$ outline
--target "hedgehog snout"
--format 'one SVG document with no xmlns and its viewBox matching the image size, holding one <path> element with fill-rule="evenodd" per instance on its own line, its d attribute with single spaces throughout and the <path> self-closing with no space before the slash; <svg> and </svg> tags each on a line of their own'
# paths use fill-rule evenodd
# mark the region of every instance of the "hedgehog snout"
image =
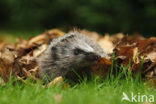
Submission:
<svg viewBox="0 0 156 104">
<path fill-rule="evenodd" d="M 88 53 L 86 56 L 87 61 L 97 61 L 101 56 L 95 53 Z"/>
</svg>

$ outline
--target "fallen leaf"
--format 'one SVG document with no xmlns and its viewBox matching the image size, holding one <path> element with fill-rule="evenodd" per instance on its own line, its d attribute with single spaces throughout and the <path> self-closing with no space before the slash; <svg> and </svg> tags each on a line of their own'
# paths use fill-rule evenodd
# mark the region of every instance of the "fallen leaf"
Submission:
<svg viewBox="0 0 156 104">
<path fill-rule="evenodd" d="M 39 56 L 44 53 L 44 52 L 48 47 L 48 45 L 44 44 L 38 47 L 38 48 L 33 51 L 33 57 L 35 57 L 35 58 Z"/>
<path fill-rule="evenodd" d="M 107 54 L 113 53 L 113 50 L 115 46 L 114 45 L 112 42 L 110 35 L 106 34 L 103 38 L 100 38 L 98 42 L 99 44 L 104 50 Z"/>
<path fill-rule="evenodd" d="M 60 94 L 56 94 L 54 97 L 55 101 L 59 103 L 62 101 L 62 96 Z"/>
<path fill-rule="evenodd" d="M 104 58 L 100 58 L 98 61 L 98 63 L 93 66 L 92 69 L 95 75 L 101 76 L 101 77 L 105 78 L 108 74 L 111 68 L 111 64 L 112 66 L 111 60 L 109 60 L 103 57 Z"/>
<path fill-rule="evenodd" d="M 0 77 L 0 84 L 1 86 L 5 86 L 6 84 L 4 80 Z"/>
<path fill-rule="evenodd" d="M 156 66 L 156 38 L 152 38 L 146 39 L 141 36 L 137 35 L 133 35 L 135 36 L 127 36 L 122 39 L 116 46 L 114 50 L 114 51 L 116 54 L 118 60 L 120 60 L 120 63 L 117 64 L 122 65 L 126 66 L 131 63 L 130 68 L 128 69 L 133 69 L 131 70 L 135 73 L 139 73 L 138 72 L 142 73 L 143 77 L 144 75 L 146 79 L 152 78 L 156 76 L 153 72 Z M 140 68 L 143 61 L 143 66 L 141 72 L 140 72 Z"/>
<path fill-rule="evenodd" d="M 48 84 L 48 86 L 58 85 L 63 82 L 63 80 L 62 76 L 58 76 L 60 77 L 57 77 Z"/>
</svg>

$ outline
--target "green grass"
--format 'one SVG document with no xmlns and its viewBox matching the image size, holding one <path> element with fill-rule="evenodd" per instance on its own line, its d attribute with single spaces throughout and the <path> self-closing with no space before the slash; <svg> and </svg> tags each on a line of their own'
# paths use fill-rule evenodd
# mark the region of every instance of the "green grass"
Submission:
<svg viewBox="0 0 156 104">
<path fill-rule="evenodd" d="M 137 95 L 139 92 L 141 96 L 142 95 L 151 95 L 156 96 L 156 92 L 152 89 L 147 89 L 147 87 L 141 82 L 137 82 L 134 80 L 129 81 L 125 80 L 119 80 L 113 79 L 115 80 L 111 81 L 107 79 L 103 81 L 100 80 L 102 79 L 97 79 L 95 78 L 88 82 L 84 80 L 81 84 L 77 84 L 69 87 L 70 88 L 65 88 L 63 83 L 59 85 L 55 86 L 49 87 L 44 88 L 40 83 L 32 85 L 28 82 L 27 84 L 13 83 L 13 81 L 10 81 L 7 85 L 3 86 L 0 86 L 0 104 L 58 104 L 58 101 L 54 99 L 57 94 L 59 94 L 63 97 L 60 104 L 126 104 L 130 102 L 126 101 L 121 102 L 122 97 L 123 97 L 122 93 L 124 92 L 128 95 L 130 96 L 131 91 L 132 92 Z"/>
<path fill-rule="evenodd" d="M 119 73 L 115 78 L 113 75 L 111 75 L 105 79 L 106 80 L 97 77 L 93 77 L 90 81 L 83 80 L 80 84 L 75 84 L 71 86 L 68 88 L 64 87 L 64 83 L 66 83 L 66 81 L 60 84 L 60 85 L 49 87 L 43 87 L 41 83 L 33 84 L 28 80 L 26 84 L 11 80 L 4 86 L 0 85 L 0 104 L 132 104 L 132 102 L 124 101 L 122 102 L 121 100 L 123 96 L 123 92 L 124 92 L 130 97 L 132 91 L 135 95 L 146 95 L 148 95 L 146 96 L 152 95 L 156 97 L 156 92 L 155 87 L 150 88 L 147 84 L 146 86 L 144 81 L 140 80 L 140 76 L 138 77 L 132 77 L 132 73 L 126 73 L 124 72 L 128 69 L 122 66 L 119 68 L 124 70 Z M 12 38 L 13 41 L 15 37 L 21 36 L 22 35 L 19 34 L 28 34 L 35 35 L 28 32 L 28 33 L 16 33 L 5 32 L 1 31 L 0 34 L 15 34 Z M 59 95 L 62 96 L 61 101 L 61 103 L 54 99 L 57 94 L 61 94 Z M 22 36 L 23 37 L 28 38 L 31 35 L 27 36 Z M 9 36 L 11 35 L 5 35 L 7 36 L 5 37 Z M 38 33 L 34 34 L 37 35 Z M 139 103 L 134 103 L 137 104 Z"/>
</svg>

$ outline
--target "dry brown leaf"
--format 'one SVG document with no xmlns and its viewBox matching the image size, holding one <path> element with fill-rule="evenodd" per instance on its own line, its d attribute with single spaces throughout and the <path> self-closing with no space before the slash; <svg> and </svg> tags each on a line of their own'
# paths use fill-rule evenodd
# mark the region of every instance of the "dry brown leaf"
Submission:
<svg viewBox="0 0 156 104">
<path fill-rule="evenodd" d="M 5 47 L 6 43 L 4 42 L 0 42 L 0 51 Z"/>
<path fill-rule="evenodd" d="M 62 76 L 58 76 L 60 77 L 57 77 L 52 81 L 47 85 L 49 86 L 58 85 L 63 82 L 63 80 Z"/>
<path fill-rule="evenodd" d="M 135 47 L 133 50 L 133 58 L 132 58 L 137 65 L 139 62 L 138 54 L 139 55 L 138 47 Z"/>
<path fill-rule="evenodd" d="M 55 101 L 59 103 L 62 101 L 62 96 L 60 94 L 56 94 L 54 97 Z"/>
<path fill-rule="evenodd" d="M 124 34 L 122 33 L 116 33 L 118 34 L 114 34 L 111 36 L 111 40 L 115 46 L 124 36 Z"/>
<path fill-rule="evenodd" d="M 64 86 L 65 89 L 69 88 L 71 86 L 67 83 L 65 83 Z"/>
<path fill-rule="evenodd" d="M 136 35 L 132 36 L 127 36 L 123 38 L 119 44 L 115 47 L 114 51 L 116 54 L 119 61 L 120 59 L 120 63 L 118 64 L 124 64 L 122 65 L 127 66 L 131 61 L 132 63 L 130 67 L 131 67 L 133 72 L 139 72 L 141 65 L 142 61 L 143 62 L 143 66 L 141 74 L 142 73 L 145 77 L 146 75 L 146 79 L 153 78 L 156 74 L 153 74 L 154 69 L 156 66 L 156 38 L 154 38 L 146 39 L 140 36 Z M 145 57 L 144 59 L 143 61 L 143 57 Z"/>
<path fill-rule="evenodd" d="M 33 57 L 35 57 L 35 58 L 39 56 L 42 56 L 40 55 L 44 53 L 44 52 L 48 47 L 48 45 L 46 44 L 44 44 L 38 47 L 38 48 L 33 51 Z"/>
<path fill-rule="evenodd" d="M 63 36 L 65 33 L 58 29 L 52 29 L 48 31 L 48 35 L 49 33 L 51 37 L 49 38 L 52 39 L 53 39 L 54 36 Z"/>
<path fill-rule="evenodd" d="M 108 75 L 108 71 L 109 72 L 111 68 L 111 63 L 112 65 L 111 60 L 109 60 L 105 58 L 100 58 L 98 61 L 98 63 L 92 67 L 92 69 L 95 75 L 96 75 L 100 76 L 104 78 Z"/>
<path fill-rule="evenodd" d="M 31 73 L 24 68 L 22 69 L 26 77 L 28 77 L 32 76 Z"/>
<path fill-rule="evenodd" d="M 46 39 L 46 35 L 40 34 L 42 35 L 39 35 L 35 37 L 30 39 L 28 43 L 28 45 L 37 44 L 41 44 L 45 43 Z"/>
<path fill-rule="evenodd" d="M 1 56 L 1 57 L 3 60 L 4 61 L 9 64 L 13 63 L 15 58 L 15 54 L 8 49 L 6 48 L 2 51 Z"/>
<path fill-rule="evenodd" d="M 1 86 L 5 86 L 6 84 L 4 80 L 0 77 L 0 84 Z"/>
<path fill-rule="evenodd" d="M 106 34 L 104 37 L 99 39 L 98 42 L 100 45 L 104 50 L 107 54 L 108 54 L 112 53 L 115 46 L 114 45 L 109 34 Z"/>
<path fill-rule="evenodd" d="M 18 42 L 16 45 L 16 49 L 20 49 L 25 48 L 28 46 L 28 41 L 25 40 L 21 38 L 20 39 L 19 37 Z"/>
<path fill-rule="evenodd" d="M 49 44 L 52 39 L 60 36 L 63 36 L 65 34 L 63 32 L 57 29 L 53 29 L 48 31 L 47 31 L 44 33 L 32 38 L 30 38 L 28 44 L 29 46 L 37 44 Z"/>
<path fill-rule="evenodd" d="M 1 52 L 0 63 L 0 74 L 1 74 L 3 79 L 6 81 L 8 81 L 10 74 L 10 72 L 14 72 L 15 70 L 14 71 L 13 69 L 15 60 L 16 54 L 14 51 L 7 49 L 9 48 L 3 48 L 5 49 Z M 16 70 L 18 72 L 20 70 Z"/>
<path fill-rule="evenodd" d="M 32 75 L 36 77 L 37 78 L 39 78 L 39 67 L 37 65 L 34 69 L 30 69 L 29 71 L 31 74 Z"/>
<path fill-rule="evenodd" d="M 150 53 L 146 55 L 145 61 L 146 60 L 150 59 L 152 62 L 156 62 L 156 51 L 155 53 L 154 51 Z"/>
<path fill-rule="evenodd" d="M 98 32 L 93 32 L 83 29 L 84 30 L 79 30 L 79 32 L 86 35 L 91 38 L 91 39 L 95 41 L 99 41 L 99 39 L 103 38 L 101 37 L 103 36 L 97 33 Z"/>
</svg>

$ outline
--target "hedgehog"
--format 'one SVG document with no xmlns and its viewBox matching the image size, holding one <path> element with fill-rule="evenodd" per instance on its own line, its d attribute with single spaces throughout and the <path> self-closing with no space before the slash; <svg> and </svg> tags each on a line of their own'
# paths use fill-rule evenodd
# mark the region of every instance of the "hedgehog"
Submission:
<svg viewBox="0 0 156 104">
<path fill-rule="evenodd" d="M 109 57 L 100 46 L 99 44 L 95 42 L 91 39 L 85 35 L 81 34 L 83 33 L 75 32 L 71 32 L 73 33 L 68 33 L 61 37 L 60 37 L 53 39 L 44 54 L 45 55 L 43 55 L 37 59 L 37 60 L 39 67 L 39 76 L 42 78 L 46 78 L 46 80 L 50 81 L 59 76 L 65 77 L 66 78 L 70 80 L 72 80 L 76 82 L 81 76 L 81 79 L 84 75 L 88 77 L 86 78 L 90 78 L 92 70 L 91 69 L 92 66 L 97 63 L 98 58 L 102 57 L 109 58 Z"/>
</svg>

